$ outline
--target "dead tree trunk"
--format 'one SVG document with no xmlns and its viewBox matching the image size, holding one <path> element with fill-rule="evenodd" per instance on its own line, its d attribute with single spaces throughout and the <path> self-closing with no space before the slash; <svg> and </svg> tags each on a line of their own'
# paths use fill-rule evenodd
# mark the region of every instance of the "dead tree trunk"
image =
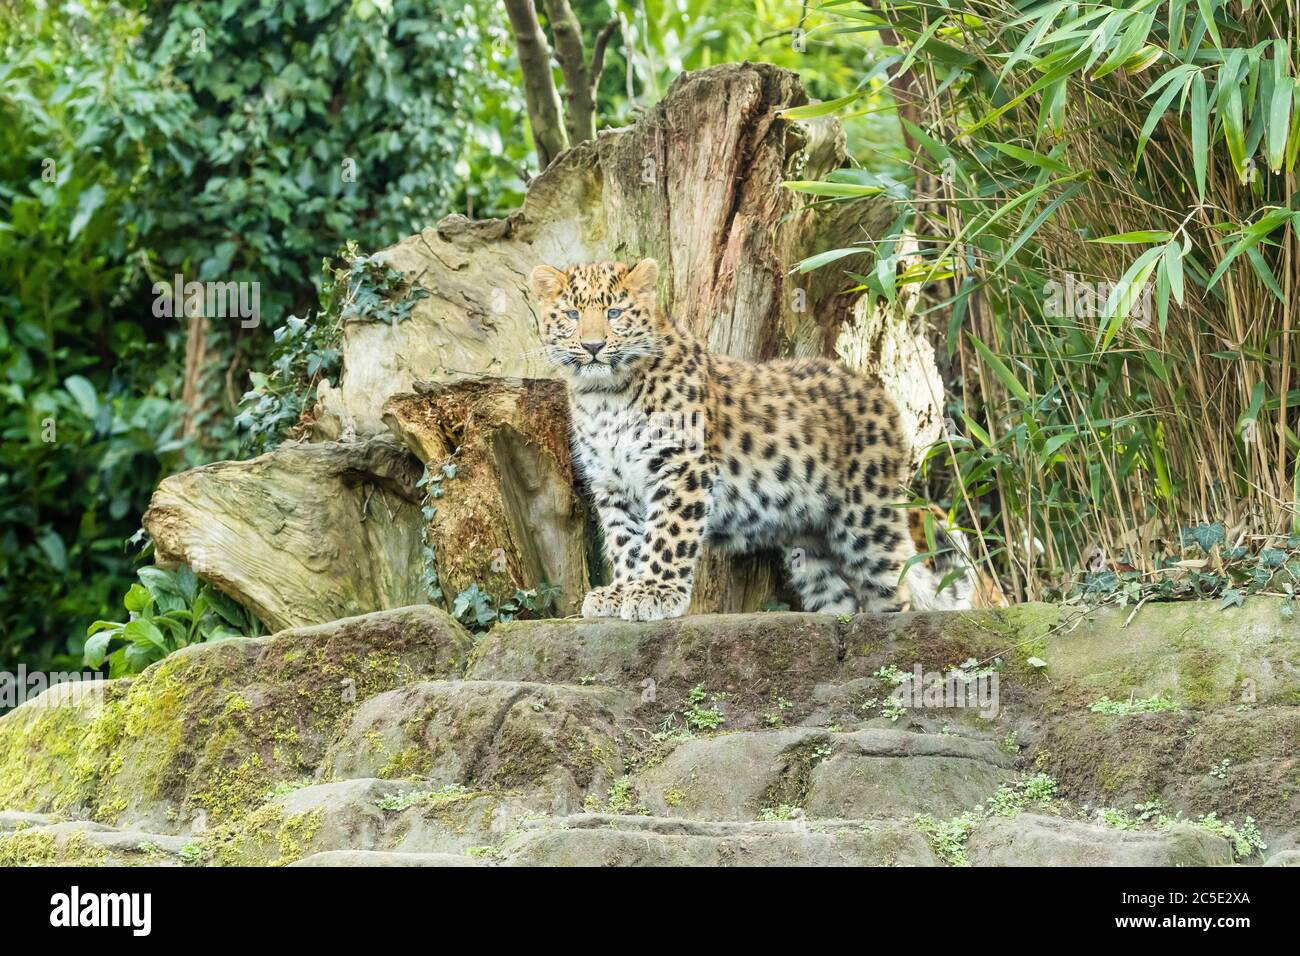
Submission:
<svg viewBox="0 0 1300 956">
<path fill-rule="evenodd" d="M 865 270 L 869 254 L 840 260 L 836 267 L 800 274 L 793 267 L 815 252 L 879 238 L 893 216 L 890 203 L 881 197 L 825 204 L 781 187 L 784 180 L 816 180 L 845 163 L 842 131 L 831 118 L 799 123 L 782 118 L 781 111 L 807 102 L 797 76 L 766 64 L 733 64 L 679 76 L 663 101 L 632 127 L 605 131 L 565 152 L 530 185 L 523 207 L 505 220 L 475 222 L 455 215 L 383 252 L 387 262 L 432 293 L 414 304 L 409 319 L 395 325 L 361 322 L 345 325 L 341 380 L 319 388 L 312 438 L 317 441 L 398 433 L 428 466 L 447 450 L 418 436 L 408 416 L 438 404 L 437 429 L 453 428 L 456 390 L 468 407 L 491 407 L 495 416 L 462 425 L 486 470 L 497 469 L 493 506 L 511 512 L 489 537 L 516 547 L 510 579 L 523 584 L 545 571 L 541 556 L 527 557 L 531 542 L 551 540 L 573 590 L 582 587 L 568 543 L 576 525 L 564 488 L 512 493 L 525 486 L 507 475 L 523 461 L 550 484 L 568 474 L 567 446 L 511 422 L 523 409 L 476 382 L 484 376 L 518 380 L 546 379 L 553 374 L 541 357 L 527 275 L 539 261 L 563 267 L 584 260 L 658 258 L 663 303 L 720 353 L 763 359 L 785 354 L 833 355 L 842 327 L 853 318 L 855 298 L 844 295 L 844 269 Z M 706 553 L 697 579 L 696 612 L 758 609 L 771 594 L 776 568 L 768 557 L 735 561 Z M 239 599 L 245 586 L 264 592 L 292 586 L 274 579 L 278 569 L 269 561 L 256 582 L 220 566 L 231 530 L 275 544 L 274 514 L 225 518 L 226 530 L 199 541 L 209 573 Z M 546 534 L 519 515 L 537 493 L 551 502 Z M 413 392 L 416 380 L 440 383 L 413 405 L 388 402 L 394 395 Z M 455 560 L 470 572 L 483 555 L 463 554 Z M 185 526 L 198 529 L 212 516 L 195 515 Z M 168 556 L 184 561 L 186 547 L 179 543 Z M 507 462 L 523 448 L 534 458 Z M 209 472 L 205 483 L 229 473 Z M 184 507 L 173 494 L 169 509 Z"/>
</svg>

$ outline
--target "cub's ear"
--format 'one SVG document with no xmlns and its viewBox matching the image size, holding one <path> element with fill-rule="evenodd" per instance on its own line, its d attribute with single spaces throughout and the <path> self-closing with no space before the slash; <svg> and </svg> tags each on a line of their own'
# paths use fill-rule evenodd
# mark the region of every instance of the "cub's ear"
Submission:
<svg viewBox="0 0 1300 956">
<path fill-rule="evenodd" d="M 563 290 L 567 281 L 565 273 L 560 270 L 548 265 L 540 264 L 531 272 L 530 283 L 532 290 L 537 297 L 543 299 L 551 299 L 557 297 Z"/>
<path fill-rule="evenodd" d="M 624 280 L 624 285 L 627 289 L 635 294 L 645 294 L 654 295 L 659 273 L 659 266 L 654 258 L 645 258 L 640 261 L 629 271 Z"/>
</svg>

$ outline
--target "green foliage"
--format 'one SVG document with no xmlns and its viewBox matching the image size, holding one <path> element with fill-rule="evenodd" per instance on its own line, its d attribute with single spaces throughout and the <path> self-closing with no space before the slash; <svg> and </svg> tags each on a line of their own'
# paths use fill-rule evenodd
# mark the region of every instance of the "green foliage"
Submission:
<svg viewBox="0 0 1300 956">
<path fill-rule="evenodd" d="M 1296 360 L 1289 329 L 1298 216 L 1291 194 L 1300 142 L 1299 49 L 1281 32 L 1294 13 L 1283 0 L 1229 7 L 1220 0 L 1130 0 L 1082 5 L 1043 0 L 933 5 L 881 2 L 838 7 L 843 35 L 888 31 L 919 90 L 905 128 L 916 147 L 916 169 L 891 232 L 872 249 L 872 268 L 849 274 L 859 288 L 888 300 L 916 284 L 935 297 L 925 307 L 947 317 L 948 362 L 954 387 L 948 438 L 930 450 L 926 471 L 931 496 L 947 501 L 983 539 L 981 556 L 1018 596 L 1049 596 L 1090 561 L 1150 573 L 1215 544 L 1181 534 L 1188 527 L 1248 528 L 1253 551 L 1294 529 L 1297 518 Z M 911 234 L 920 240 L 919 263 L 904 266 L 898 250 Z M 813 265 L 838 261 L 848 250 L 828 250 Z"/>
<path fill-rule="evenodd" d="M 725 695 L 711 694 L 704 689 L 703 685 L 695 685 L 688 694 L 687 702 L 681 713 L 689 731 L 710 733 L 718 730 L 726 719 L 718 705 Z"/>
<path fill-rule="evenodd" d="M 649 810 L 639 800 L 630 776 L 624 775 L 613 782 L 607 791 L 604 805 L 595 794 L 589 795 L 584 804 L 584 808 L 587 812 L 600 813 L 649 815 Z"/>
<path fill-rule="evenodd" d="M 230 598 L 197 579 L 190 569 L 182 565 L 173 571 L 159 567 L 143 567 L 137 572 L 139 579 L 126 593 L 122 603 L 130 615 L 126 622 L 96 621 L 88 628 L 82 660 L 87 667 L 100 668 L 107 658 L 110 678 L 137 673 L 171 653 L 188 645 L 237 636 L 256 636 L 262 633 L 260 622 Z"/>
<path fill-rule="evenodd" d="M 557 601 L 562 593 L 559 588 L 543 582 L 532 588 L 514 590 L 513 596 L 499 601 L 473 581 L 469 587 L 458 594 L 452 603 L 452 614 L 474 632 L 486 631 L 498 623 L 507 623 L 518 618 L 539 618 L 553 615 Z"/>
<path fill-rule="evenodd" d="M 501 210 L 519 201 L 516 159 L 527 151 L 520 94 L 511 79 L 512 52 L 499 5 L 417 0 L 231 0 L 220 3 L 87 0 L 67 5 L 21 0 L 0 9 L 0 325 L 0 666 L 67 667 L 80 659 L 86 626 L 111 611 L 134 577 L 134 556 L 125 544 L 159 479 L 178 469 L 238 452 L 233 413 L 247 369 L 264 369 L 247 434 L 255 448 L 274 443 L 297 419 L 305 389 L 336 369 L 337 329 L 330 321 L 293 319 L 331 291 L 314 266 L 350 240 L 373 250 L 429 225 L 451 209 Z M 259 282 L 261 327 L 155 315 L 155 285 L 179 274 L 187 280 Z"/>
<path fill-rule="evenodd" d="M 156 219 L 161 196 L 142 187 L 178 172 L 161 146 L 184 133 L 187 100 L 178 85 L 131 51 L 143 18 L 122 9 L 93 28 L 86 17 L 22 3 L 0 9 L 0 126 L 6 131 L 0 157 L 0 664 L 8 669 L 19 659 L 44 668 L 72 666 L 79 658 L 87 624 L 109 611 L 132 576 L 133 559 L 125 541 L 137 528 L 139 512 L 160 475 L 182 463 L 182 421 L 170 386 L 180 375 L 172 349 L 176 328 L 154 321 L 146 302 L 128 304 L 144 249 L 140 227 Z"/>
<path fill-rule="evenodd" d="M 729 62 L 764 61 L 799 73 L 811 99 L 834 100 L 847 89 L 857 88 L 851 107 L 840 115 L 851 141 L 860 147 L 862 169 L 885 176 L 888 183 L 904 173 L 909 158 L 892 115 L 882 79 L 887 70 L 897 66 L 901 56 L 880 57 L 867 76 L 862 76 L 863 50 L 857 41 L 864 35 L 845 34 L 833 5 L 801 5 L 765 0 L 743 3 L 718 3 L 713 0 L 621 0 L 616 5 L 627 23 L 627 57 L 634 97 L 607 100 L 603 105 L 609 119 L 622 119 L 619 108 L 634 112 L 659 101 L 679 73 Z M 870 49 L 876 52 L 880 45 L 871 40 Z"/>
<path fill-rule="evenodd" d="M 1152 697 L 1136 699 L 1128 701 L 1113 701 L 1108 696 L 1104 696 L 1089 706 L 1090 712 L 1116 716 L 1126 716 L 1135 714 L 1154 713 L 1179 709 L 1167 696 L 1158 695 Z"/>
<path fill-rule="evenodd" d="M 938 820 L 928 814 L 917 815 L 914 819 L 914 826 L 926 838 L 936 855 L 948 866 L 967 867 L 970 863 L 966 855 L 966 844 L 970 835 L 982 819 L 978 813 L 967 812 L 947 820 Z"/>
<path fill-rule="evenodd" d="M 1275 538 L 1271 544 L 1250 549 L 1243 544 L 1226 545 L 1222 523 L 1215 522 L 1181 530 L 1185 550 L 1180 557 L 1169 556 L 1158 559 L 1153 573 L 1146 574 L 1133 570 L 1118 571 L 1106 569 L 1079 574 L 1061 596 L 1068 600 L 1094 604 L 1133 605 L 1145 600 L 1216 600 L 1222 610 L 1241 605 L 1247 595 L 1260 594 L 1283 597 L 1279 612 L 1284 619 L 1293 619 L 1297 589 L 1300 585 L 1300 534 Z"/>
<path fill-rule="evenodd" d="M 241 397 L 242 412 L 234 419 L 235 428 L 243 433 L 246 446 L 258 453 L 274 448 L 283 438 L 300 436 L 302 418 L 314 400 L 319 381 L 331 379 L 341 367 L 343 326 L 348 323 L 373 321 L 395 325 L 408 319 L 415 303 L 431 294 L 425 287 L 407 282 L 403 273 L 383 263 L 381 255 L 360 256 L 355 243 L 348 243 L 342 254 L 344 265 L 334 268 L 326 261 L 319 309 L 307 320 L 290 315 L 273 333 L 274 344 L 269 357 L 269 372 L 250 371 L 251 389 Z"/>
</svg>

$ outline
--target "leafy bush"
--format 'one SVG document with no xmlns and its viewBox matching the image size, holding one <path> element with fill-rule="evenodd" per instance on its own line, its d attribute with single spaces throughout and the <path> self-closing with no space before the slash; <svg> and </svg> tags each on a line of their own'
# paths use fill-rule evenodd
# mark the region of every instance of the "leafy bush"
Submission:
<svg viewBox="0 0 1300 956">
<path fill-rule="evenodd" d="M 130 616 L 126 622 L 95 621 L 88 630 L 83 659 L 85 666 L 100 668 L 107 658 L 111 678 L 137 673 L 171 653 L 191 644 L 238 636 L 256 636 L 262 632 L 260 622 L 230 598 L 197 579 L 189 568 L 181 566 L 174 571 L 158 567 L 145 567 L 138 570 L 139 582 L 128 589 L 123 603 Z"/>
<path fill-rule="evenodd" d="M 247 369 L 268 369 L 254 389 L 282 390 L 254 440 L 277 439 L 297 417 L 293 390 L 335 368 L 334 329 L 307 330 L 286 316 L 315 304 L 325 291 L 316 265 L 351 239 L 372 250 L 428 225 L 453 208 L 499 209 L 518 199 L 512 159 L 525 152 L 518 93 L 509 82 L 510 52 L 499 7 L 438 0 L 232 0 L 219 3 L 88 0 L 73 5 L 19 0 L 0 9 L 0 335 L 0 666 L 70 667 L 81 657 L 87 624 L 109 614 L 134 577 L 135 556 L 127 544 L 156 483 L 171 471 L 240 452 L 233 419 Z M 154 315 L 154 285 L 180 274 L 192 280 L 259 282 L 261 327 Z"/>
<path fill-rule="evenodd" d="M 1300 470 L 1296 466 L 1297 365 L 1292 333 L 1299 211 L 1292 196 L 1300 137 L 1299 51 L 1283 32 L 1294 11 L 1280 0 L 1231 7 L 1222 0 L 1134 0 L 1089 4 L 989 0 L 936 6 L 874 1 L 845 12 L 838 29 L 892 36 L 908 70 L 896 89 L 915 84 L 905 102 L 916 167 L 910 195 L 900 200 L 898 231 L 875 246 L 876 269 L 853 280 L 886 299 L 911 282 L 938 293 L 929 310 L 947 317 L 948 358 L 955 387 L 948 438 L 930 451 L 929 476 L 935 489 L 987 542 L 983 555 L 1021 598 L 1053 595 L 1085 565 L 1162 573 L 1185 554 L 1180 530 L 1221 519 L 1236 544 L 1259 548 L 1297 528 Z M 897 250 L 905 229 L 919 238 L 923 264 L 899 273 Z"/>
</svg>

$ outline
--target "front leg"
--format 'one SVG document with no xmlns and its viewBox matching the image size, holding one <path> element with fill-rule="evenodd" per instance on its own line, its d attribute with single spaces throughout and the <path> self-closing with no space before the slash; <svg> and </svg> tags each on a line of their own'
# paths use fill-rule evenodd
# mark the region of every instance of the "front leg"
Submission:
<svg viewBox="0 0 1300 956">
<path fill-rule="evenodd" d="M 635 580 L 623 589 L 620 616 L 626 620 L 656 620 L 682 616 L 688 608 L 693 588 L 694 572 L 705 525 L 716 468 L 706 454 L 698 449 L 677 447 L 659 451 L 649 464 L 652 478 Z"/>
<path fill-rule="evenodd" d="M 611 571 L 612 583 L 591 589 L 585 597 L 582 607 L 582 617 L 618 617 L 621 611 L 623 589 L 632 579 L 639 565 L 644 525 L 643 505 L 617 485 L 603 485 L 591 488 L 602 531 L 605 557 Z"/>
</svg>

